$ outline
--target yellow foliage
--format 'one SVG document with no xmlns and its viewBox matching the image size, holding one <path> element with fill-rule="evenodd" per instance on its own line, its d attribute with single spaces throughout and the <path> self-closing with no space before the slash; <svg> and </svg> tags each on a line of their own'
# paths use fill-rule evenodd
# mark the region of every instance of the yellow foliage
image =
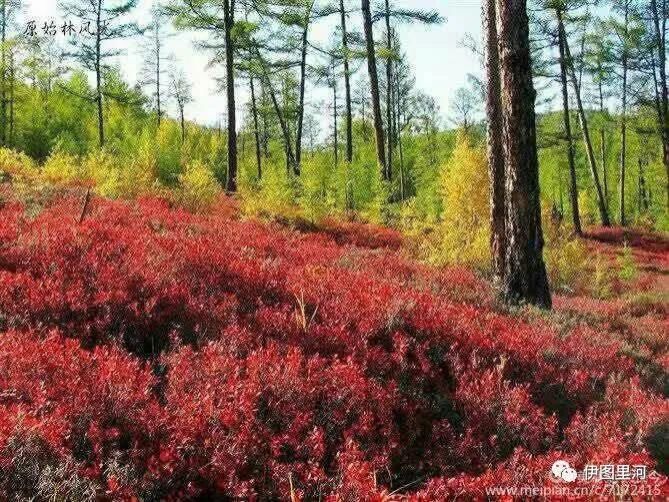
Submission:
<svg viewBox="0 0 669 502">
<path fill-rule="evenodd" d="M 453 263 L 464 264 L 483 270 L 489 268 L 490 259 L 489 194 L 489 182 L 486 157 L 483 148 L 472 145 L 471 141 L 465 134 L 460 134 L 457 139 L 455 148 L 449 160 L 442 170 L 441 181 L 444 210 L 441 228 L 441 243 L 433 260 L 440 263 Z"/>
<path fill-rule="evenodd" d="M 286 175 L 286 167 L 277 164 L 266 162 L 263 169 L 263 176 L 257 186 L 241 186 L 242 208 L 245 214 L 256 217 L 279 218 L 290 218 L 295 216 L 299 209 L 296 202 L 297 196 L 297 189 L 296 182 L 291 175 Z"/>
<path fill-rule="evenodd" d="M 220 187 L 211 170 L 206 167 L 201 161 L 194 161 L 186 167 L 185 171 L 180 177 L 180 188 L 178 192 L 178 202 L 193 211 L 202 211 L 208 209 L 213 203 L 216 197 L 220 192 Z"/>
<path fill-rule="evenodd" d="M 91 153 L 84 159 L 82 169 L 86 179 L 93 181 L 99 194 L 111 198 L 132 198 L 152 192 L 156 182 L 156 163 L 155 156 L 152 151 L 140 149 L 134 159 L 130 161 L 124 161 L 103 150 Z"/>
<path fill-rule="evenodd" d="M 544 256 L 551 286 L 555 290 L 573 292 L 582 290 L 588 286 L 583 282 L 590 279 L 589 270 L 591 266 L 587 248 L 580 240 L 569 238 L 561 238 L 550 242 L 545 248 Z"/>
<path fill-rule="evenodd" d="M 48 158 L 44 164 L 42 170 L 42 176 L 45 181 L 55 184 L 68 184 L 73 182 L 82 180 L 83 174 L 78 157 L 59 151 L 54 151 Z"/>
<path fill-rule="evenodd" d="M 13 177 L 25 179 L 34 179 L 38 177 L 39 172 L 34 161 L 24 153 L 5 148 L 0 148 L 0 172 Z"/>
</svg>

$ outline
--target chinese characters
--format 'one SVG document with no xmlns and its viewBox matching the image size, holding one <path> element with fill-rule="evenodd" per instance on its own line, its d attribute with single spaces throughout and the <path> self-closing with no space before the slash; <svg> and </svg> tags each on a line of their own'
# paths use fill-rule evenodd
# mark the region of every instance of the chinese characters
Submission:
<svg viewBox="0 0 669 502">
<path fill-rule="evenodd" d="M 26 37 L 32 37 L 41 36 L 54 37 L 58 36 L 71 37 L 83 36 L 84 37 L 94 37 L 98 35 L 91 21 L 82 21 L 76 24 L 69 20 L 58 22 L 54 20 L 50 20 L 39 23 L 34 20 L 29 20 L 26 24 L 23 34 Z M 102 20 L 100 27 L 100 36 L 108 35 L 108 21 Z"/>
</svg>

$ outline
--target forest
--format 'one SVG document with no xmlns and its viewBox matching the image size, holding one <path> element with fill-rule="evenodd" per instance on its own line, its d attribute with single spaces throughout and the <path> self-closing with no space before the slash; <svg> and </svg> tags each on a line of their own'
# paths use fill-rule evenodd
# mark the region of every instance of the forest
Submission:
<svg viewBox="0 0 669 502">
<path fill-rule="evenodd" d="M 667 0 L 482 0 L 476 28 L 458 43 L 475 63 L 444 109 L 414 68 L 416 32 L 448 29 L 459 20 L 445 15 L 447 0 L 54 0 L 57 18 L 34 19 L 36 0 L 0 0 L 0 498 L 10 500 L 225 500 L 354 501 L 662 499 L 669 496 L 669 88 L 667 81 Z M 208 61 L 204 70 L 224 104 L 215 123 L 198 120 L 196 55 Z M 139 68 L 127 63 L 130 49 L 142 54 Z"/>
</svg>

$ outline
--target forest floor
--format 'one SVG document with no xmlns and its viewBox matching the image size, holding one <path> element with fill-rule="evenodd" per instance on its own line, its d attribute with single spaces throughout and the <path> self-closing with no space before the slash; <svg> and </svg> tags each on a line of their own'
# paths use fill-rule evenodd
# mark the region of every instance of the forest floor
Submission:
<svg viewBox="0 0 669 502">
<path fill-rule="evenodd" d="M 0 493 L 30 498 L 215 500 L 227 497 L 274 499 L 390 500 L 402 494 L 416 500 L 490 497 L 489 489 L 517 486 L 555 487 L 549 473 L 556 459 L 582 470 L 588 464 L 642 465 L 665 474 L 669 428 L 669 238 L 640 230 L 590 229 L 584 242 L 604 263 L 592 276 L 627 274 L 606 296 L 556 295 L 553 313 L 500 306 L 486 281 L 470 270 L 456 267 L 436 268 L 415 261 L 396 230 L 335 220 L 318 225 L 243 220 L 236 204 L 224 196 L 209 214 L 194 215 L 153 198 L 127 202 L 93 198 L 81 222 L 83 192 L 3 186 L 0 190 L 0 486 Z M 666 476 L 658 474 L 651 479 L 631 479 L 626 487 L 639 495 L 669 495 Z M 607 481 L 579 479 L 570 488 L 607 487 Z"/>
</svg>

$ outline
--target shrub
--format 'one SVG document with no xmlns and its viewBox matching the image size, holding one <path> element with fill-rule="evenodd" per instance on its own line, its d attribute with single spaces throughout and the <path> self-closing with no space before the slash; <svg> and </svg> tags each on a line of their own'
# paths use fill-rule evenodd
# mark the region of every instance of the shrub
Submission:
<svg viewBox="0 0 669 502">
<path fill-rule="evenodd" d="M 39 173 L 34 161 L 29 157 L 23 153 L 5 148 L 0 148 L 0 172 L 14 178 L 29 180 L 37 178 Z"/>
<path fill-rule="evenodd" d="M 42 168 L 42 176 L 45 181 L 55 184 L 69 184 L 78 181 L 82 181 L 83 175 L 79 160 L 76 156 L 57 150 L 50 154 Z"/>
<path fill-rule="evenodd" d="M 581 467 L 587 462 L 617 462 L 660 467 L 656 425 L 669 411 L 660 389 L 646 381 L 625 343 L 609 331 L 580 324 L 558 330 L 542 320 L 495 313 L 490 290 L 469 271 L 425 267 L 403 257 L 397 234 L 351 223 L 310 233 L 228 217 L 225 207 L 210 214 L 194 214 L 148 197 L 131 203 L 95 198 L 84 222 L 76 223 L 81 200 L 62 198 L 30 219 L 14 200 L 0 206 L 0 324 L 0 497 L 138 500 L 217 500 L 231 498 L 309 499 L 386 497 L 400 486 L 406 496 L 431 500 L 459 496 L 483 498 L 487 487 L 509 482 L 550 483 L 546 474 L 557 457 Z M 641 337 L 634 348 L 651 364 L 666 365 L 666 354 Z"/>
<path fill-rule="evenodd" d="M 298 182 L 292 175 L 286 174 L 286 167 L 272 162 L 265 162 L 263 170 L 263 176 L 257 186 L 246 184 L 241 187 L 242 209 L 247 215 L 261 217 L 274 218 L 295 216 L 297 212 Z"/>
<path fill-rule="evenodd" d="M 443 217 L 440 227 L 440 242 L 433 258 L 438 263 L 455 263 L 469 265 L 482 270 L 488 269 L 490 260 L 489 243 L 490 238 L 489 221 L 489 184 L 485 154 L 481 147 L 473 145 L 470 138 L 461 133 L 449 160 L 442 170 Z"/>
<path fill-rule="evenodd" d="M 200 161 L 195 161 L 187 166 L 184 173 L 179 177 L 180 185 L 178 193 L 178 199 L 180 203 L 190 210 L 196 212 L 208 209 L 213 203 L 220 191 L 220 186 L 216 180 L 211 170 L 207 169 Z"/>
<path fill-rule="evenodd" d="M 618 268 L 619 266 L 618 276 L 621 281 L 630 282 L 634 280 L 638 275 L 638 268 L 637 268 L 632 250 L 625 242 L 622 253 L 617 260 Z"/>
</svg>

